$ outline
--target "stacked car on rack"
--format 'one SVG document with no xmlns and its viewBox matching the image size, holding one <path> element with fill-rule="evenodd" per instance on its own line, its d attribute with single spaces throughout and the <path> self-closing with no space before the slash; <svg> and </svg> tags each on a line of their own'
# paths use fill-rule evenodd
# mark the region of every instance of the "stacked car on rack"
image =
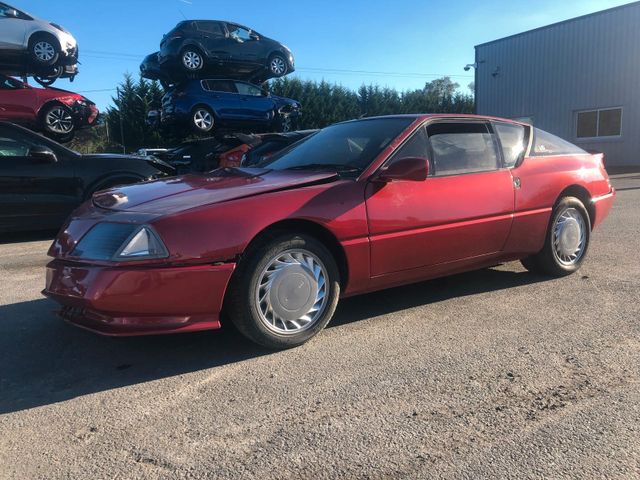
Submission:
<svg viewBox="0 0 640 480">
<path fill-rule="evenodd" d="M 95 104 L 81 95 L 63 90 L 51 88 L 34 88 L 27 83 L 27 77 L 32 76 L 41 86 L 48 87 L 60 78 L 69 78 L 72 82 L 78 72 L 78 45 L 74 37 L 58 24 L 41 19 L 4 3 L 0 2 L 0 120 L 21 124 L 46 135 L 58 141 L 65 142 L 72 139 L 77 129 L 94 125 L 98 117 L 98 111 Z"/>
<path fill-rule="evenodd" d="M 295 128 L 301 107 L 298 101 L 272 95 L 262 85 L 266 80 L 283 76 L 294 71 L 294 57 L 289 48 L 244 26 L 230 22 L 211 20 L 184 20 L 162 38 L 159 51 L 148 55 L 139 67 L 143 77 L 160 81 L 166 91 L 161 110 L 161 125 L 190 128 L 199 133 L 207 133 L 219 128 L 238 130 L 289 131 Z"/>
</svg>

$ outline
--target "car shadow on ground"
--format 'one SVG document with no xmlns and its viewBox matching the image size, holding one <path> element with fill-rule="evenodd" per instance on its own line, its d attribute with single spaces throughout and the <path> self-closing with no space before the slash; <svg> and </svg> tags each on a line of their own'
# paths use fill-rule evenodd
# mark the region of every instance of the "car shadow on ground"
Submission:
<svg viewBox="0 0 640 480">
<path fill-rule="evenodd" d="M 103 337 L 68 325 L 54 315 L 55 303 L 46 299 L 0 306 L 0 414 L 8 413 L 68 400 L 84 395 L 229 364 L 268 354 L 278 354 L 247 342 L 229 326 L 218 331 L 162 336 L 119 338 Z M 486 269 L 361 296 L 345 299 L 340 304 L 330 328 L 338 328 L 345 324 L 457 297 L 516 287 L 545 280 L 546 278 L 523 272 Z"/>
</svg>

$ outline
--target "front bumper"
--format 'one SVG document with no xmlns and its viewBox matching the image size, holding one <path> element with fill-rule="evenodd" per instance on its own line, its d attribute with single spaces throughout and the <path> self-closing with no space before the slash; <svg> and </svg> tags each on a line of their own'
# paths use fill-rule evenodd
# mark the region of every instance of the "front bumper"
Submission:
<svg viewBox="0 0 640 480">
<path fill-rule="evenodd" d="M 235 263 L 176 267 L 107 267 L 54 260 L 47 265 L 46 286 L 42 293 L 61 304 L 60 316 L 74 325 L 105 335 L 120 336 L 147 335 L 195 331 L 220 328 L 220 314 L 227 285 L 235 267 Z"/>
<path fill-rule="evenodd" d="M 81 128 L 87 126 L 93 126 L 97 122 L 99 111 L 96 106 L 96 105 L 91 102 L 79 103 L 81 102 L 76 102 L 72 107 L 73 112 L 76 119 L 76 123 L 77 127 Z"/>
</svg>

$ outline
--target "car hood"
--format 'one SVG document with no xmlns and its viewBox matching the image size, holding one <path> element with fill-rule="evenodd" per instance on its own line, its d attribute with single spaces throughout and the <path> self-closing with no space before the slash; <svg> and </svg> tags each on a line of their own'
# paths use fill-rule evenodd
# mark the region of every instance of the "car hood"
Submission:
<svg viewBox="0 0 640 480">
<path fill-rule="evenodd" d="M 206 205 L 216 204 L 272 192 L 330 182 L 340 178 L 335 172 L 279 171 L 260 169 L 217 169 L 208 175 L 190 175 L 116 188 L 98 193 L 93 198 L 94 206 L 110 210 L 160 214 L 171 214 Z"/>
</svg>

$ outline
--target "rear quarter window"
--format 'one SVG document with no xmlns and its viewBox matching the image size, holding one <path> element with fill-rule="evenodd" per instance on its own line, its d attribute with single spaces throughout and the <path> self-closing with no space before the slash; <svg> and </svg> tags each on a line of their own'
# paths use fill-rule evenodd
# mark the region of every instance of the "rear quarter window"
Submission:
<svg viewBox="0 0 640 480">
<path fill-rule="evenodd" d="M 587 154 L 587 152 L 579 147 L 563 139 L 538 128 L 534 128 L 534 135 L 532 148 L 530 154 L 531 157 L 540 156 L 563 155 L 576 155 Z"/>
</svg>

